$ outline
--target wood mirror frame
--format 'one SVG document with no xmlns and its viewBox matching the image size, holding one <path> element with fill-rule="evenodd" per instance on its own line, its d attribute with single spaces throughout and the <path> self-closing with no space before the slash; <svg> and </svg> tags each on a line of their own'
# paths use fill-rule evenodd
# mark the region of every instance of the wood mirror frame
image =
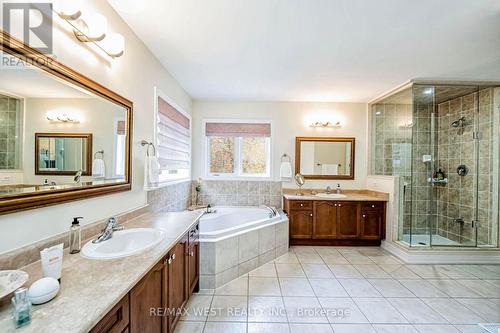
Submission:
<svg viewBox="0 0 500 333">
<path fill-rule="evenodd" d="M 0 29 L 0 50 L 32 65 L 62 80 L 79 87 L 124 108 L 127 112 L 126 121 L 126 129 L 125 170 L 123 182 L 100 184 L 94 184 L 87 187 L 56 189 L 50 191 L 22 193 L 3 197 L 0 198 L 0 215 L 52 205 L 125 191 L 131 190 L 132 164 L 132 139 L 133 103 L 129 100 L 76 71 L 68 67 L 17 39 Z"/>
<path fill-rule="evenodd" d="M 301 142 L 338 142 L 351 143 L 350 162 L 350 170 L 349 175 L 307 175 L 303 174 L 304 178 L 308 179 L 327 180 L 354 180 L 355 176 L 354 172 L 355 170 L 355 138 L 351 137 L 296 137 L 295 150 L 295 173 L 300 173 L 301 147 Z"/>
<path fill-rule="evenodd" d="M 34 151 L 35 171 L 35 175 L 74 175 L 78 170 L 71 171 L 45 170 L 40 170 L 40 138 L 77 138 L 86 139 L 85 160 L 85 169 L 82 173 L 82 176 L 92 176 L 92 163 L 93 159 L 92 146 L 92 133 L 35 133 L 35 147 Z"/>
</svg>

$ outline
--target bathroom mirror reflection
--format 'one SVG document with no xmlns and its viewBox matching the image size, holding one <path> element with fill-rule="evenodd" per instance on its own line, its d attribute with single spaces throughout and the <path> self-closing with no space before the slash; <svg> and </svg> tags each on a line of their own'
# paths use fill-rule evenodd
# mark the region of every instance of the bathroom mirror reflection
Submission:
<svg viewBox="0 0 500 333">
<path fill-rule="evenodd" d="M 51 63 L 55 70 L 49 72 L 32 65 L 5 67 L 0 72 L 0 213 L 30 208 L 30 200 L 35 200 L 35 196 L 44 195 L 44 204 L 54 204 L 62 201 L 79 199 L 86 189 L 91 190 L 93 195 L 116 191 L 129 189 L 130 150 L 129 137 L 132 103 L 85 77 L 58 63 Z M 15 57 L 4 52 L 0 52 L 0 57 L 11 60 Z M 71 191 L 61 199 L 60 192 Z M 47 198 L 51 195 L 55 196 L 53 202 Z M 13 61 L 8 64 L 19 64 L 19 61 Z"/>
<path fill-rule="evenodd" d="M 355 138 L 325 137 L 296 137 L 296 171 L 302 174 L 306 179 L 354 179 L 354 152 Z"/>
<path fill-rule="evenodd" d="M 35 133 L 35 175 L 73 175 L 80 171 L 84 177 L 92 174 L 92 163 L 91 159 L 92 145 L 92 134 L 66 133 Z"/>
</svg>

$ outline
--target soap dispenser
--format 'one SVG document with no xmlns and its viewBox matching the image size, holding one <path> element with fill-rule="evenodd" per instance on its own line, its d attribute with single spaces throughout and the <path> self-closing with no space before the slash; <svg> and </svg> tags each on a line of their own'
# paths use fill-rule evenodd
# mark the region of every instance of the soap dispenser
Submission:
<svg viewBox="0 0 500 333">
<path fill-rule="evenodd" d="M 74 217 L 73 221 L 70 228 L 70 235 L 69 242 L 70 250 L 70 254 L 75 254 L 80 252 L 81 248 L 81 227 L 79 221 L 79 220 L 83 218 L 84 217 Z"/>
</svg>

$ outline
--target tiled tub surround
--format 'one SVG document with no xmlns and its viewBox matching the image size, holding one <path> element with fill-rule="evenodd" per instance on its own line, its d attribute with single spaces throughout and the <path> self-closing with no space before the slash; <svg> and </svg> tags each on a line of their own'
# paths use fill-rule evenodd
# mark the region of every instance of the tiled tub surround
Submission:
<svg viewBox="0 0 500 333">
<path fill-rule="evenodd" d="M 149 205 L 151 210 L 155 212 L 173 212 L 186 210 L 191 204 L 191 195 L 192 183 L 191 179 L 186 181 L 165 186 L 150 190 L 147 193 L 147 202 Z"/>
<path fill-rule="evenodd" d="M 157 245 L 143 252 L 129 257 L 110 260 L 92 260 L 83 258 L 80 254 L 71 255 L 65 250 L 63 260 L 61 288 L 55 299 L 45 304 L 34 306 L 33 317 L 31 324 L 19 330 L 15 329 L 11 316 L 10 300 L 2 301 L 0 305 L 0 332 L 4 333 L 15 332 L 83 332 L 87 332 L 140 281 L 142 277 L 156 265 L 180 239 L 186 233 L 195 225 L 202 214 L 198 212 L 152 213 L 143 214 L 130 220 L 125 224 L 125 228 L 159 228 L 165 231 L 166 237 Z M 39 261 L 23 268 L 29 275 L 28 286 L 42 277 L 41 265 Z"/>
<path fill-rule="evenodd" d="M 205 289 L 212 289 L 220 286 L 284 254 L 288 252 L 288 219 L 284 213 L 280 210 L 280 218 L 276 221 L 270 223 L 257 228 L 250 226 L 248 231 L 241 231 L 233 235 L 217 240 L 205 240 L 202 231 L 203 219 L 200 221 L 200 288 Z"/>
<path fill-rule="evenodd" d="M 202 180 L 202 189 L 199 195 L 198 204 L 210 204 L 213 206 L 251 206 L 267 205 L 282 208 L 282 183 L 278 181 L 242 181 L 220 180 Z M 196 192 L 195 190 L 196 182 L 193 182 L 192 189 L 192 203 L 196 204 Z"/>
</svg>

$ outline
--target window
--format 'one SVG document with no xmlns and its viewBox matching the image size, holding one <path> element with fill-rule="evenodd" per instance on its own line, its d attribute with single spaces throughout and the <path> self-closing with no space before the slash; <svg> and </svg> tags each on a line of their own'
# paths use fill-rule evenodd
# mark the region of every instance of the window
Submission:
<svg viewBox="0 0 500 333">
<path fill-rule="evenodd" d="M 271 124 L 267 123 L 235 123 L 213 122 L 206 122 L 205 126 L 205 130 L 207 149 L 207 175 L 217 177 L 240 177 L 253 178 L 255 177 L 270 178 L 270 158 Z"/>
<path fill-rule="evenodd" d="M 159 181 L 162 182 L 186 179 L 190 179 L 191 157 L 191 120 L 190 116 L 179 108 L 174 106 L 174 103 L 170 102 L 168 98 L 156 90 L 157 95 L 156 138 L 156 145 L 157 153 L 160 169 Z"/>
</svg>

